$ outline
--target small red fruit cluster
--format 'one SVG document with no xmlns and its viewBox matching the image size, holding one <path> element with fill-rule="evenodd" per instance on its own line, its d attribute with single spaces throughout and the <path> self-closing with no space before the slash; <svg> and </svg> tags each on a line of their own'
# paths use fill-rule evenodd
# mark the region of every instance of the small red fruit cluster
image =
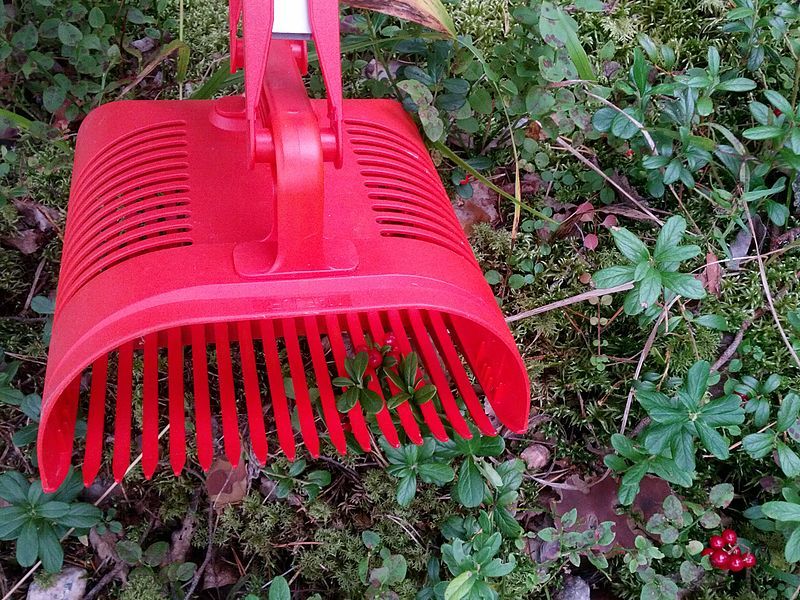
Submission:
<svg viewBox="0 0 800 600">
<path fill-rule="evenodd" d="M 375 370 L 384 363 L 384 353 L 394 356 L 397 361 L 395 347 L 398 341 L 394 335 L 390 333 L 385 336 L 383 346 L 372 347 L 365 345 L 360 346 L 355 349 L 356 354 L 363 352 L 368 354 L 368 365 L 370 369 Z"/>
<path fill-rule="evenodd" d="M 742 553 L 737 543 L 738 538 L 736 533 L 731 529 L 725 529 L 720 536 L 712 536 L 709 541 L 709 546 L 702 551 L 701 556 L 709 556 L 710 563 L 714 567 L 721 570 L 729 570 L 733 572 L 738 572 L 744 569 L 750 569 L 756 565 L 756 557 L 751 553 Z"/>
</svg>

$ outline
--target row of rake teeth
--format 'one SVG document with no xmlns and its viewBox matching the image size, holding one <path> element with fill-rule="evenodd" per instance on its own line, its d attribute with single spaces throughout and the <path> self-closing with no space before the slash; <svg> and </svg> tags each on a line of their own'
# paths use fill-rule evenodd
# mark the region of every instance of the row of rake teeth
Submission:
<svg viewBox="0 0 800 600">
<path fill-rule="evenodd" d="M 417 375 L 438 387 L 438 403 L 454 433 L 467 439 L 473 435 L 450 388 L 453 383 L 479 432 L 494 436 L 495 430 L 473 388 L 449 317 L 437 312 L 411 309 L 403 312 L 355 314 L 239 322 L 235 324 L 243 394 L 253 455 L 264 465 L 269 452 L 265 422 L 265 405 L 269 404 L 277 432 L 278 446 L 291 461 L 296 457 L 295 433 L 284 385 L 284 372 L 278 342 L 281 338 L 294 390 L 300 435 L 311 456 L 320 456 L 320 440 L 306 376 L 306 363 L 310 361 L 319 393 L 319 404 L 331 443 L 342 454 L 346 452 L 345 420 L 357 443 L 367 452 L 370 447 L 370 431 L 360 404 L 344 415 L 337 410 L 332 377 L 347 375 L 344 365 L 350 347 L 366 346 L 367 338 L 380 342 L 389 333 L 395 336 L 400 355 L 416 352 L 421 363 Z M 214 455 L 208 361 L 208 350 L 213 344 L 217 362 L 218 396 L 224 451 L 231 463 L 236 464 L 242 452 L 229 323 L 214 324 L 214 342 L 207 340 L 204 324 L 173 329 L 166 332 L 167 394 L 167 414 L 169 425 L 169 456 L 173 471 L 178 475 L 186 465 L 185 397 L 185 334 L 190 339 L 192 384 L 198 460 L 203 469 L 210 468 Z M 132 341 L 115 351 L 117 387 L 113 431 L 112 473 L 119 482 L 130 466 L 135 360 L 136 353 L 142 353 L 141 385 L 142 405 L 142 466 L 145 477 L 151 478 L 159 462 L 159 347 L 157 334 L 150 334 L 137 346 Z M 104 445 L 105 406 L 109 372 L 108 354 L 92 364 L 83 476 L 88 486 L 101 468 Z M 406 402 L 392 411 L 409 440 L 419 445 L 423 438 L 413 408 Z M 418 411 L 431 434 L 442 442 L 450 438 L 433 401 L 418 406 Z M 390 445 L 398 446 L 401 440 L 390 412 L 385 405 L 375 416 L 378 427 Z M 260 369 L 269 384 L 269 395 L 263 403 L 259 379 Z M 301 350 L 298 321 L 303 323 L 306 353 Z M 328 341 L 335 368 L 332 376 L 324 341 Z M 369 388 L 384 397 L 379 382 L 372 378 Z M 66 393 L 80 395 L 80 377 Z M 263 353 L 257 356 L 254 340 L 259 337 Z M 276 335 L 275 321 L 280 323 L 282 336 Z M 319 319 L 324 319 L 325 334 L 321 334 Z M 392 394 L 397 391 L 392 382 L 388 383 Z"/>
</svg>

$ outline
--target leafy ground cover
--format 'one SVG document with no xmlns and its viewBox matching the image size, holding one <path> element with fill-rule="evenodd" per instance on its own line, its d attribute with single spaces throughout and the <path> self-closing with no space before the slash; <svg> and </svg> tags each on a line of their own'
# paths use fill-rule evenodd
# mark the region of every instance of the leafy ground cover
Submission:
<svg viewBox="0 0 800 600">
<path fill-rule="evenodd" d="M 90 108 L 117 98 L 205 98 L 239 89 L 241 77 L 226 75 L 225 4 L 218 0 L 153 1 L 7 0 L 0 12 L 0 336 L 0 499 L 0 593 L 21 596 L 30 579 L 45 587 L 64 566 L 80 566 L 88 573 L 87 597 L 118 598 L 483 598 L 556 597 L 564 587 L 592 586 L 592 598 L 797 598 L 800 594 L 800 423 L 800 291 L 798 287 L 800 214 L 800 8 L 777 0 L 602 2 L 463 0 L 448 3 L 458 39 L 381 14 L 345 9 L 342 14 L 345 90 L 350 97 L 398 97 L 418 120 L 482 267 L 512 327 L 531 377 L 534 409 L 527 434 L 390 448 L 377 438 L 372 451 L 337 459 L 272 460 L 265 468 L 217 462 L 207 474 L 195 464 L 179 479 L 163 474 L 146 483 L 138 469 L 119 487 L 107 475 L 83 492 L 78 472 L 54 495 L 44 495 L 36 475 L 35 443 L 75 132 Z M 369 352 L 352 357 L 352 383 L 360 383 Z M 414 381 L 400 381 L 416 403 L 432 400 Z M 320 94 L 321 80 L 312 71 L 310 89 Z M 340 409 L 347 410 L 354 398 L 342 393 Z"/>
</svg>

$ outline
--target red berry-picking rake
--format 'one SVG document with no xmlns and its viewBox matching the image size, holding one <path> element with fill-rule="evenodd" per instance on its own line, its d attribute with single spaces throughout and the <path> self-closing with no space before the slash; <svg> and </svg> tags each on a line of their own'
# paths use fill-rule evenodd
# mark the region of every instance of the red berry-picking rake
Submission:
<svg viewBox="0 0 800 600">
<path fill-rule="evenodd" d="M 79 132 L 38 442 L 39 465 L 44 489 L 52 491 L 64 480 L 72 457 L 75 424 L 82 401 L 88 405 L 83 471 L 87 484 L 98 474 L 109 435 L 112 472 L 119 481 L 130 464 L 135 424 L 140 424 L 143 471 L 150 478 L 159 463 L 159 428 L 169 422 L 169 461 L 176 474 L 184 468 L 188 435 L 195 435 L 198 462 L 207 469 L 213 460 L 218 418 L 224 452 L 235 465 L 241 453 L 240 422 L 246 422 L 253 454 L 263 464 L 269 454 L 267 431 L 277 431 L 277 444 L 290 460 L 296 455 L 297 433 L 311 456 L 318 456 L 323 430 L 337 451 L 345 453 L 348 429 L 361 448 L 369 449 L 371 420 L 358 403 L 347 414 L 337 411 L 335 377 L 348 375 L 345 364 L 355 348 L 391 339 L 401 356 L 418 356 L 420 378 L 436 387 L 436 398 L 412 407 L 408 401 L 390 409 L 385 403 L 374 416 L 375 426 L 393 446 L 405 438 L 419 444 L 426 430 L 437 438 L 496 433 L 482 403 L 484 395 L 500 422 L 516 432 L 526 429 L 530 402 L 527 373 L 493 296 L 472 253 L 416 127 L 396 100 L 342 100 L 337 1 L 321 0 L 276 4 L 262 0 L 230 1 L 231 69 L 245 68 L 245 95 L 200 101 L 122 101 L 104 105 L 88 115 Z M 309 100 L 302 79 L 307 67 L 306 38 L 314 40 L 328 100 Z M 107 414 L 113 414 L 113 427 L 106 429 Z"/>
</svg>

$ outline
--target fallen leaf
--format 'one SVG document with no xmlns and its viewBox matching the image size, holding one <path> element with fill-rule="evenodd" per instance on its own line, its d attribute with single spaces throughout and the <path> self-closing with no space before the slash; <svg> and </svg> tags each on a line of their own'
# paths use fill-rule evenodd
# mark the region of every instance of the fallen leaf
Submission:
<svg viewBox="0 0 800 600">
<path fill-rule="evenodd" d="M 203 590 L 220 588 L 237 583 L 239 580 L 239 573 L 232 567 L 221 560 L 210 562 L 204 572 L 202 588 Z"/>
<path fill-rule="evenodd" d="M 248 481 L 245 461 L 240 461 L 235 469 L 230 462 L 223 458 L 219 458 L 213 462 L 206 476 L 206 488 L 215 508 L 219 508 L 223 506 L 240 502 L 247 493 Z"/>
<path fill-rule="evenodd" d="M 184 519 L 180 529 L 172 533 L 170 550 L 163 564 L 181 563 L 185 562 L 190 549 L 192 536 L 197 525 L 197 520 L 194 512 L 190 512 Z"/>
<path fill-rule="evenodd" d="M 107 529 L 102 535 L 97 533 L 96 529 L 92 528 L 89 533 L 88 540 L 94 551 L 95 556 L 102 562 L 109 560 L 113 562 L 118 562 L 119 558 L 115 550 L 116 544 L 120 537 L 119 535 L 113 533 Z"/>
<path fill-rule="evenodd" d="M 16 235 L 3 237 L 1 241 L 7 245 L 19 250 L 22 254 L 29 255 L 39 251 L 45 240 L 45 235 L 40 231 L 29 229 L 18 231 Z"/>
<path fill-rule="evenodd" d="M 701 275 L 700 280 L 708 293 L 719 298 L 721 291 L 721 287 L 722 269 L 717 257 L 713 252 L 706 255 L 706 265 Z"/>
<path fill-rule="evenodd" d="M 520 453 L 520 458 L 526 463 L 527 469 L 536 472 L 544 468 L 550 461 L 551 452 L 546 446 L 539 444 L 532 444 Z"/>
<path fill-rule="evenodd" d="M 55 209 L 48 207 L 29 199 L 13 199 L 13 204 L 27 225 L 34 227 L 42 232 L 48 232 L 53 230 L 55 225 L 60 218 L 60 213 Z"/>
<path fill-rule="evenodd" d="M 617 492 L 619 481 L 610 476 L 592 486 L 589 482 L 584 482 L 577 477 L 568 479 L 568 483 L 577 487 L 585 487 L 586 491 L 559 489 L 560 499 L 553 503 L 555 514 L 562 516 L 573 508 L 577 508 L 578 516 L 576 523 L 569 531 L 583 531 L 593 528 L 606 521 L 614 522 L 615 539 L 609 546 L 597 547 L 599 551 L 607 552 L 613 548 L 633 549 L 636 536 L 647 534 L 637 526 L 636 520 L 624 513 L 618 514 L 618 501 Z M 631 510 L 640 513 L 640 520 L 645 523 L 654 513 L 659 511 L 664 499 L 672 493 L 668 484 L 662 480 L 648 475 L 641 481 L 641 490 L 634 503 Z"/>
<path fill-rule="evenodd" d="M 394 0 L 390 3 L 383 0 L 344 0 L 352 7 L 376 11 L 405 20 L 411 21 L 446 34 L 455 38 L 455 28 L 451 17 L 440 0 Z"/>
<path fill-rule="evenodd" d="M 597 247 L 599 243 L 599 240 L 596 234 L 590 233 L 585 236 L 583 242 L 584 247 L 590 250 L 594 251 Z"/>
<path fill-rule="evenodd" d="M 497 208 L 497 194 L 482 183 L 478 182 L 472 182 L 473 194 L 471 198 L 467 199 L 463 199 L 459 198 L 459 202 L 454 208 L 458 220 L 466 234 L 470 235 L 474 226 L 479 223 L 495 223 L 499 218 L 499 214 Z"/>
</svg>

